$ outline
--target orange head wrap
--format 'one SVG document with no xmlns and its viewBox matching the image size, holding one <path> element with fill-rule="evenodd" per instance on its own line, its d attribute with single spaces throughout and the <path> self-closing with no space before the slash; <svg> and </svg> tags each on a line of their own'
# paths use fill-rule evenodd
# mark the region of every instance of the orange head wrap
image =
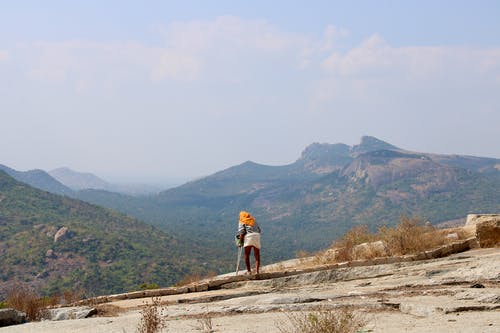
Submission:
<svg viewBox="0 0 500 333">
<path fill-rule="evenodd" d="M 253 226 L 255 222 L 255 220 L 253 216 L 249 213 L 245 211 L 241 211 L 239 215 L 239 222 L 249 226 Z"/>
</svg>

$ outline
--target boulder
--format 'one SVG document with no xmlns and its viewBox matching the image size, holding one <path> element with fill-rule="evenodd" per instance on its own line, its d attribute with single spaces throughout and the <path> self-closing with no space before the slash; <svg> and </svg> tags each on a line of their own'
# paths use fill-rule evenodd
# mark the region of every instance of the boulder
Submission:
<svg viewBox="0 0 500 333">
<path fill-rule="evenodd" d="M 51 249 L 50 249 L 46 251 L 45 257 L 48 258 L 52 259 L 56 257 L 54 251 Z"/>
<path fill-rule="evenodd" d="M 493 247 L 500 246 L 500 215 L 492 215 L 487 218 L 484 218 L 476 222 L 476 237 L 481 248 L 488 247 Z"/>
<path fill-rule="evenodd" d="M 11 308 L 8 308 L 4 309 L 0 309 L 0 327 L 21 324 L 26 322 L 26 314 L 24 313 Z"/>
<path fill-rule="evenodd" d="M 476 225 L 481 222 L 486 221 L 488 221 L 492 219 L 500 219 L 500 214 L 469 214 L 467 215 L 466 224 L 464 225 L 468 226 L 472 225 Z"/>
<path fill-rule="evenodd" d="M 383 257 L 388 255 L 387 248 L 385 242 L 381 241 L 379 241 L 368 243 L 364 243 L 354 246 L 352 252 L 353 258 L 360 259 L 368 259 L 378 257 Z"/>
<path fill-rule="evenodd" d="M 458 240 L 459 239 L 459 235 L 456 233 L 450 233 L 445 236 L 446 238 L 446 239 L 454 241 L 454 240 Z"/>
<path fill-rule="evenodd" d="M 59 229 L 54 236 L 54 243 L 67 239 L 71 237 L 71 233 L 69 229 L 67 227 L 63 227 Z"/>
<path fill-rule="evenodd" d="M 97 313 L 97 309 L 90 307 L 65 307 L 63 308 L 49 309 L 49 318 L 54 321 L 74 319 L 81 319 L 86 318 L 93 315 Z"/>
</svg>

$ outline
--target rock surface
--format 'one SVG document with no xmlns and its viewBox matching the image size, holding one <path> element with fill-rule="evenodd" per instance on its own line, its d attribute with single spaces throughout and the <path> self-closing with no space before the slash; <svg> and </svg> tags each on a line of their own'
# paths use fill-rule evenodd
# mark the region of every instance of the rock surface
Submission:
<svg viewBox="0 0 500 333">
<path fill-rule="evenodd" d="M 500 219 L 500 214 L 468 214 L 466 220 L 466 226 L 473 225 L 475 225 L 481 222 L 486 221 L 497 219 Z"/>
<path fill-rule="evenodd" d="M 488 218 L 477 222 L 476 227 L 476 236 L 480 247 L 491 247 L 500 246 L 500 214 L 495 216 L 491 216 Z"/>
<path fill-rule="evenodd" d="M 167 319 L 167 332 L 202 332 L 200 318 L 210 318 L 215 332 L 228 332 L 279 333 L 279 326 L 287 319 L 286 314 L 291 311 L 298 314 L 320 308 L 336 309 L 349 306 L 368 320 L 362 331 L 391 333 L 402 332 L 483 332 L 487 333 L 500 332 L 500 248 L 471 250 L 436 259 L 404 261 L 374 265 L 354 266 L 345 265 L 267 279 L 251 277 L 247 278 L 233 276 L 230 283 L 222 283 L 223 278 L 219 277 L 198 284 L 199 288 L 187 286 L 182 290 L 186 293 L 171 294 L 160 297 Z M 114 316 L 60 321 L 46 321 L 9 327 L 9 331 L 0 328 L 0 332 L 26 332 L 55 333 L 72 332 L 119 333 L 136 331 L 141 316 L 140 311 L 145 302 L 151 302 L 151 298 L 131 298 L 141 295 L 136 293 L 128 299 L 124 297 L 100 306 L 114 309 Z M 207 286 L 218 286 L 213 290 L 206 290 Z"/>
<path fill-rule="evenodd" d="M 10 308 L 5 308 L 7 309 L 0 309 L 0 327 L 21 324 L 26 322 L 26 314 Z"/>
<path fill-rule="evenodd" d="M 357 258 L 383 257 L 388 255 L 388 251 L 385 242 L 381 241 L 375 241 L 377 242 L 364 243 L 354 246 L 353 251 L 353 256 Z"/>
<path fill-rule="evenodd" d="M 51 320 L 59 321 L 60 320 L 79 319 L 83 319 L 91 316 L 97 314 L 97 309 L 90 307 L 62 307 L 64 308 L 49 309 L 49 316 Z"/>
</svg>

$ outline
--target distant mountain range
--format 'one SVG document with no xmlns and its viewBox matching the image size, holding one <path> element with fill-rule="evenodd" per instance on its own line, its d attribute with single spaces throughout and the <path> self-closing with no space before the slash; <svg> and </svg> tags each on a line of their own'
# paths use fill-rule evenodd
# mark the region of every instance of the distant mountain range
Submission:
<svg viewBox="0 0 500 333">
<path fill-rule="evenodd" d="M 27 184 L 39 189 L 56 194 L 65 195 L 69 196 L 73 194 L 73 190 L 58 181 L 46 172 L 42 170 L 38 169 L 27 171 L 18 171 L 8 167 L 0 164 L 0 170 L 3 171 L 15 179 L 19 181 Z"/>
<path fill-rule="evenodd" d="M 455 155 L 445 155 L 421 153 L 407 151 L 373 137 L 363 137 L 359 145 L 351 146 L 343 144 L 313 144 L 307 147 L 297 161 L 289 165 L 279 166 L 266 166 L 249 161 L 205 177 L 145 198 L 133 198 L 101 191 L 90 190 L 77 193 L 80 199 L 116 209 L 153 224 L 164 230 L 171 230 L 190 237 L 198 237 L 211 246 L 231 248 L 228 241 L 234 232 L 238 212 L 243 209 L 251 211 L 262 223 L 266 257 L 274 260 L 292 257 L 297 250 L 313 251 L 324 247 L 353 226 L 366 223 L 373 229 L 384 224 L 392 225 L 397 223 L 401 215 L 417 216 L 435 223 L 461 218 L 467 214 L 477 212 L 484 213 L 500 211 L 500 159 Z"/>
<path fill-rule="evenodd" d="M 432 154 L 408 151 L 373 137 L 364 136 L 359 145 L 313 143 L 307 147 L 293 164 L 279 166 L 262 165 L 249 161 L 214 174 L 153 195 L 138 197 L 111 192 L 106 188 L 74 191 L 71 195 L 76 198 L 128 214 L 168 232 L 215 250 L 230 253 L 233 249 L 232 239 L 236 228 L 238 212 L 243 209 L 251 211 L 261 223 L 263 230 L 264 262 L 293 257 L 296 250 L 314 251 L 328 246 L 330 242 L 355 225 L 366 224 L 373 229 L 385 224 L 392 225 L 397 223 L 401 215 L 418 216 L 435 224 L 464 217 L 469 213 L 496 213 L 500 211 L 500 159 L 469 156 Z M 58 177 L 68 185 L 72 184 L 66 179 Z M 94 189 L 99 182 L 93 177 Z"/>
<path fill-rule="evenodd" d="M 102 190 L 136 196 L 147 195 L 158 193 L 164 188 L 157 186 L 142 184 L 113 184 L 106 181 L 91 173 L 83 173 L 75 171 L 65 167 L 55 169 L 48 172 L 38 169 L 26 171 L 18 171 L 4 165 L 0 165 L 0 169 L 19 181 L 26 183 L 36 188 L 56 194 L 75 197 L 77 191 L 91 189 Z"/>
<path fill-rule="evenodd" d="M 88 296 L 136 290 L 144 283 L 155 283 L 161 286 L 170 286 L 185 275 L 193 272 L 202 273 L 207 269 L 200 263 L 223 270 L 228 268 L 219 263 L 220 253 L 215 253 L 203 246 L 161 231 L 135 219 L 113 211 L 64 196 L 52 194 L 32 187 L 16 180 L 0 170 L 0 298 L 14 281 L 22 281 L 38 287 L 46 294 L 60 293 L 65 290 L 84 290 Z M 45 175 L 33 171 L 35 176 L 46 179 Z"/>
<path fill-rule="evenodd" d="M 78 172 L 66 167 L 63 167 L 52 170 L 47 173 L 61 183 L 75 191 L 90 189 L 101 190 L 132 195 L 147 195 L 160 192 L 162 190 L 159 186 L 155 186 L 142 184 L 129 184 L 125 185 L 121 184 L 113 184 L 106 181 L 91 173 L 86 173 Z"/>
</svg>

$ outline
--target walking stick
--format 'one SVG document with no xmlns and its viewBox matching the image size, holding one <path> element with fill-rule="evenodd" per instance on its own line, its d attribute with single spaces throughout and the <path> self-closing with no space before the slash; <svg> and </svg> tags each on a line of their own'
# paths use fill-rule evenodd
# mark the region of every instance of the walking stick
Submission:
<svg viewBox="0 0 500 333">
<path fill-rule="evenodd" d="M 236 275 L 235 273 L 236 277 L 238 274 L 240 262 L 242 254 L 243 246 L 241 246 L 239 247 L 238 256 L 236 270 Z"/>
</svg>

